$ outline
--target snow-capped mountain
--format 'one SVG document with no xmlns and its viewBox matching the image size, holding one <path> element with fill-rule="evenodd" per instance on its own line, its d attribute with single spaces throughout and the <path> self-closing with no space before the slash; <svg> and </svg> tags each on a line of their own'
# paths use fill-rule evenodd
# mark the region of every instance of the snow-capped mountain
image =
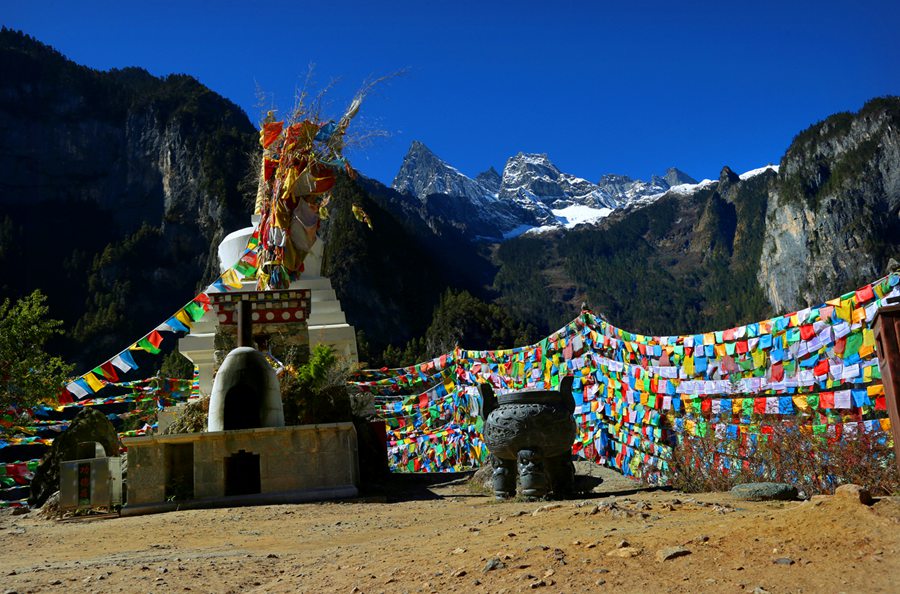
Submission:
<svg viewBox="0 0 900 594">
<path fill-rule="evenodd" d="M 512 201 L 502 200 L 497 196 L 501 186 L 501 176 L 493 167 L 471 179 L 442 160 L 421 142 L 414 140 L 392 184 L 393 189 L 418 199 L 418 207 L 424 220 L 445 223 L 464 229 L 473 235 L 493 239 L 502 239 L 507 232 L 523 226 L 527 228 L 548 223 L 552 216 L 547 208 L 535 208 Z"/>
<path fill-rule="evenodd" d="M 497 190 L 492 188 L 491 170 L 499 178 L 498 174 L 492 169 L 478 176 L 485 181 L 473 180 L 442 160 L 420 141 L 413 141 L 393 182 L 392 186 L 395 190 L 413 195 L 421 199 L 433 194 L 441 194 L 449 196 L 464 197 L 476 204 L 482 204 L 487 199 L 495 199 Z"/>
<path fill-rule="evenodd" d="M 421 209 L 426 214 L 485 238 L 506 239 L 534 229 L 543 230 L 595 222 L 607 216 L 615 209 L 652 202 L 672 187 L 696 182 L 689 176 L 671 167 L 664 177 L 653 176 L 649 182 L 618 175 L 604 175 L 597 183 L 560 171 L 545 154 L 520 153 L 509 158 L 501 175 L 493 167 L 471 179 L 438 157 L 420 141 L 414 140 L 391 187 L 399 192 L 417 198 Z"/>
<path fill-rule="evenodd" d="M 697 184 L 696 180 L 676 168 L 672 167 L 667 170 L 665 176 L 652 176 L 649 182 L 641 180 L 636 180 L 624 175 L 611 174 L 603 175 L 597 185 L 606 192 L 618 198 L 620 202 L 630 203 L 645 198 L 664 193 L 672 187 L 684 184 Z"/>
<path fill-rule="evenodd" d="M 589 181 L 560 171 L 549 159 L 546 154 L 527 154 L 521 152 L 507 160 L 503 173 L 499 196 L 504 199 L 527 203 L 536 202 L 555 209 L 565 208 L 576 204 L 596 208 L 614 208 L 619 205 L 616 198 Z"/>
</svg>

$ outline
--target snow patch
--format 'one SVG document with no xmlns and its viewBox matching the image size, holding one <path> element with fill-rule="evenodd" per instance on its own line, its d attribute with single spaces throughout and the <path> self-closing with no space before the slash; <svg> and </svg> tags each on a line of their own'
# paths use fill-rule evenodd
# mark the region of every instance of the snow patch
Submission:
<svg viewBox="0 0 900 594">
<path fill-rule="evenodd" d="M 753 177 L 763 173 L 771 168 L 777 174 L 779 170 L 779 165 L 767 165 L 767 166 L 751 170 L 744 173 L 738 177 L 742 180 L 746 180 Z"/>
<path fill-rule="evenodd" d="M 538 227 L 534 227 L 526 231 L 526 234 L 531 235 L 539 235 L 541 234 L 559 230 L 561 227 L 554 225 L 546 225 Z"/>
<path fill-rule="evenodd" d="M 532 230 L 536 228 L 532 226 L 527 224 L 522 224 L 506 232 L 502 236 L 504 240 L 512 239 Z"/>
<path fill-rule="evenodd" d="M 668 192 L 672 192 L 681 195 L 687 195 L 692 194 L 713 184 L 718 182 L 715 180 L 705 179 L 700 182 L 695 184 L 680 184 L 669 188 Z"/>
<path fill-rule="evenodd" d="M 613 210 L 609 208 L 595 208 L 579 204 L 575 204 L 561 209 L 554 209 L 551 211 L 560 224 L 568 228 L 572 228 L 579 224 L 596 222 L 608 216 Z"/>
</svg>

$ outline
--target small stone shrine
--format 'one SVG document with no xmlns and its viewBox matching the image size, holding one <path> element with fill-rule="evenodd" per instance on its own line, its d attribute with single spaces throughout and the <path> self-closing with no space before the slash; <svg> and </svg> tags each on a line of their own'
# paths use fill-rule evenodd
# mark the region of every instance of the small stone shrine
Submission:
<svg viewBox="0 0 900 594">
<path fill-rule="evenodd" d="M 309 310 L 309 291 L 285 290 L 281 291 L 224 293 L 213 295 L 211 302 L 221 325 L 236 331 L 238 347 L 230 352 L 223 362 L 213 382 L 207 432 L 136 437 L 124 439 L 129 453 L 128 502 L 121 513 L 129 515 L 180 508 L 296 502 L 351 497 L 358 494 L 359 471 L 356 430 L 351 422 L 293 426 L 285 426 L 278 379 L 264 355 L 249 345 L 279 331 L 299 342 L 306 341 L 306 321 Z"/>
</svg>

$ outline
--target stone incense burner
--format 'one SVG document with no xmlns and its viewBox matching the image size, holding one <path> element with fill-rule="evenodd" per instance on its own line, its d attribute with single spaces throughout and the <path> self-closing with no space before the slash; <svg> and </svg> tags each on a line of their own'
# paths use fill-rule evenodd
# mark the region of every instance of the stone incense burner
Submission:
<svg viewBox="0 0 900 594">
<path fill-rule="evenodd" d="M 516 475 L 517 469 L 524 497 L 539 498 L 551 493 L 556 497 L 565 497 L 572 492 L 574 484 L 574 466 L 571 459 L 571 450 L 576 434 L 576 425 L 573 418 L 574 402 L 572 395 L 573 377 L 569 376 L 562 380 L 559 391 L 541 390 L 524 390 L 495 396 L 492 386 L 486 382 L 479 386 L 483 401 L 483 416 L 485 420 L 483 432 L 485 443 L 491 453 L 494 470 L 491 482 L 497 499 L 513 497 L 516 493 Z"/>
</svg>

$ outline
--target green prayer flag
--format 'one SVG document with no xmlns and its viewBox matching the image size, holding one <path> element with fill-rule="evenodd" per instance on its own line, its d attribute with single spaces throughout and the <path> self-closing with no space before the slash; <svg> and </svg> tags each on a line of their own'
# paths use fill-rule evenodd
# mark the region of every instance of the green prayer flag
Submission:
<svg viewBox="0 0 900 594">
<path fill-rule="evenodd" d="M 146 337 L 137 342 L 137 346 L 148 352 L 152 354 L 157 354 L 161 352 L 159 348 L 155 346 Z"/>
<path fill-rule="evenodd" d="M 863 335 L 862 331 L 856 331 L 847 336 L 845 348 L 843 353 L 843 357 L 846 358 L 858 353 L 863 341 Z"/>
<path fill-rule="evenodd" d="M 250 278 L 254 276 L 257 272 L 257 268 L 243 261 L 239 261 L 233 268 L 236 272 L 244 278 Z"/>
<path fill-rule="evenodd" d="M 752 415 L 754 406 L 754 402 L 752 398 L 744 398 L 741 402 L 741 406 L 742 416 L 746 416 L 748 417 Z"/>
<path fill-rule="evenodd" d="M 191 319 L 195 322 L 199 321 L 204 315 L 205 311 L 202 305 L 192 300 L 183 310 L 189 315 Z"/>
</svg>

